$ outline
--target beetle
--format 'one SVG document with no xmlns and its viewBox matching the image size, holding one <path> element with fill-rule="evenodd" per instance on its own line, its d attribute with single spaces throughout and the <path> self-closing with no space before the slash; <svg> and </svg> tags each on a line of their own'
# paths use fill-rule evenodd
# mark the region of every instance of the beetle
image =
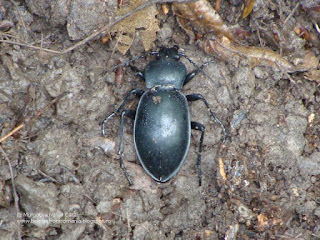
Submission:
<svg viewBox="0 0 320 240">
<path fill-rule="evenodd" d="M 128 94 L 120 105 L 114 112 L 104 119 L 102 126 L 102 133 L 106 138 L 105 126 L 109 119 L 115 115 L 121 112 L 120 139 L 119 149 L 118 153 L 120 157 L 120 165 L 130 185 L 134 184 L 128 174 L 124 165 L 122 155 L 122 144 L 124 124 L 124 119 L 126 116 L 134 119 L 134 128 L 133 132 L 135 149 L 139 160 L 145 171 L 156 181 L 162 183 L 166 182 L 176 175 L 183 164 L 189 150 L 191 135 L 191 129 L 201 131 L 197 161 L 199 184 L 201 187 L 201 154 L 205 131 L 205 127 L 200 123 L 191 121 L 188 103 L 193 101 L 202 100 L 206 106 L 210 113 L 212 118 L 220 125 L 223 131 L 223 142 L 225 141 L 226 131 L 222 122 L 218 119 L 213 111 L 209 108 L 209 104 L 201 94 L 195 94 L 185 95 L 179 90 L 200 72 L 205 65 L 213 61 L 204 64 L 188 74 L 186 67 L 180 60 L 180 57 L 186 57 L 189 61 L 195 65 L 186 55 L 178 51 L 178 45 L 171 48 L 161 47 L 159 51 L 150 53 L 150 55 L 155 55 L 156 59 L 148 63 L 143 72 L 132 66 L 131 67 L 134 72 L 144 80 L 147 90 L 135 89 Z M 134 95 L 140 99 L 136 110 L 123 110 L 126 103 Z"/>
</svg>

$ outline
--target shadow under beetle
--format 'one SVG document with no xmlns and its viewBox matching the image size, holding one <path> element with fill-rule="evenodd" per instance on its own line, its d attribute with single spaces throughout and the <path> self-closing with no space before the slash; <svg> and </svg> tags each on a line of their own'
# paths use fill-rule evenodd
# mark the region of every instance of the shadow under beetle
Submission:
<svg viewBox="0 0 320 240">
<path fill-rule="evenodd" d="M 199 185 L 201 185 L 201 155 L 203 142 L 204 138 L 205 128 L 201 123 L 191 121 L 190 116 L 188 102 L 202 100 L 206 106 L 214 120 L 221 125 L 223 132 L 223 143 L 225 140 L 226 132 L 223 124 L 210 109 L 208 103 L 202 95 L 198 94 L 183 95 L 179 90 L 185 85 L 198 73 L 202 70 L 207 63 L 188 74 L 185 65 L 179 61 L 181 56 L 187 58 L 191 63 L 195 65 L 189 58 L 182 53 L 178 52 L 178 46 L 171 48 L 160 47 L 159 52 L 153 52 L 148 55 L 156 55 L 156 60 L 149 62 L 146 67 L 144 72 L 140 71 L 135 67 L 131 66 L 132 70 L 145 81 L 147 90 L 134 89 L 125 97 L 123 101 L 117 109 L 102 122 L 102 132 L 105 137 L 105 125 L 110 118 L 121 111 L 120 144 L 118 153 L 120 156 L 120 164 L 130 185 L 133 184 L 126 170 L 122 157 L 122 148 L 124 124 L 124 117 L 127 116 L 134 119 L 134 139 L 135 149 L 139 160 L 145 171 L 156 181 L 163 183 L 171 179 L 178 172 L 185 160 L 189 149 L 191 134 L 191 129 L 201 131 L 201 134 L 197 159 L 197 165 L 199 181 Z M 141 99 L 136 110 L 122 110 L 124 106 L 133 94 Z"/>
</svg>

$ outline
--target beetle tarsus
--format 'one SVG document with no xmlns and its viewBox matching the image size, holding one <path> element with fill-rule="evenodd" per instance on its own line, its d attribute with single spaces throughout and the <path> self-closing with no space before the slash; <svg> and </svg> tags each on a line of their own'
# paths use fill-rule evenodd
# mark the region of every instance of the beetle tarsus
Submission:
<svg viewBox="0 0 320 240">
<path fill-rule="evenodd" d="M 126 178 L 127 178 L 128 182 L 129 182 L 129 186 L 132 186 L 133 184 L 133 183 L 127 171 L 122 158 L 122 152 L 120 155 L 120 166 L 124 173 Z"/>
<path fill-rule="evenodd" d="M 196 122 L 191 122 L 191 128 L 198 131 L 201 131 L 201 135 L 199 143 L 199 147 L 198 151 L 197 162 L 196 164 L 198 172 L 199 185 L 200 187 L 202 183 L 201 164 L 201 156 L 203 145 L 205 130 L 205 126 L 200 123 Z"/>
<path fill-rule="evenodd" d="M 140 70 L 136 67 L 131 65 L 129 65 L 132 71 L 135 72 L 136 75 L 140 77 L 144 82 L 145 80 L 144 72 Z"/>
<path fill-rule="evenodd" d="M 105 126 L 109 119 L 113 117 L 115 114 L 115 112 L 114 112 L 111 114 L 103 120 L 102 125 L 102 133 L 104 137 L 106 137 L 105 128 Z"/>
<path fill-rule="evenodd" d="M 123 171 L 128 181 L 130 186 L 133 184 L 133 183 L 129 176 L 125 166 L 122 158 L 123 148 L 123 144 L 124 126 L 124 117 L 126 116 L 131 118 L 134 119 L 135 113 L 137 111 L 131 110 L 123 110 L 121 116 L 120 135 L 120 140 L 118 153 L 120 157 L 120 164 L 121 168 Z"/>
</svg>

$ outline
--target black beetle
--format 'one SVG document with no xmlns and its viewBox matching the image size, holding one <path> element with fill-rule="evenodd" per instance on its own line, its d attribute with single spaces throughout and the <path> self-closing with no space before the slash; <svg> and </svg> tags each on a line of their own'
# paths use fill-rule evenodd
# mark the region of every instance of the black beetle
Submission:
<svg viewBox="0 0 320 240">
<path fill-rule="evenodd" d="M 200 164 L 205 128 L 201 123 L 190 121 L 190 117 L 188 101 L 193 101 L 202 100 L 210 112 L 214 120 L 222 126 L 224 143 L 226 132 L 223 124 L 210 109 L 208 103 L 202 95 L 198 94 L 192 94 L 185 96 L 179 90 L 194 77 L 207 63 L 188 74 L 185 65 L 179 61 L 181 56 L 186 57 L 190 62 L 194 64 L 191 60 L 182 53 L 178 52 L 178 46 L 171 48 L 162 47 L 159 52 L 153 52 L 149 55 L 156 55 L 156 60 L 149 62 L 146 67 L 144 73 L 140 71 L 134 66 L 130 66 L 139 76 L 145 80 L 147 90 L 134 89 L 125 97 L 123 101 L 117 109 L 103 121 L 102 128 L 103 134 L 105 137 L 105 124 L 110 118 L 121 111 L 131 95 L 135 95 L 140 98 L 137 110 L 123 110 L 121 116 L 119 156 L 120 154 L 120 164 L 131 186 L 132 182 L 125 168 L 122 157 L 122 144 L 124 121 L 124 117 L 127 116 L 134 118 L 134 141 L 135 147 L 140 163 L 148 174 L 156 181 L 163 183 L 171 179 L 179 170 L 186 158 L 189 149 L 191 134 L 191 129 L 201 131 L 201 135 L 197 160 L 199 183 L 201 186 L 201 169 Z"/>
</svg>

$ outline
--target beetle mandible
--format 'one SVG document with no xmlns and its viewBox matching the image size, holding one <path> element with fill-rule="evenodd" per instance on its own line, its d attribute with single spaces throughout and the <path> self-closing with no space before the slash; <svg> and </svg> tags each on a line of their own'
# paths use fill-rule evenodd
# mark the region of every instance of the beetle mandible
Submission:
<svg viewBox="0 0 320 240">
<path fill-rule="evenodd" d="M 199 181 L 199 185 L 201 185 L 201 155 L 203 142 L 204 138 L 205 128 L 201 123 L 195 122 L 190 120 L 188 101 L 193 101 L 202 100 L 206 106 L 214 120 L 222 127 L 223 133 L 223 142 L 225 141 L 226 131 L 223 124 L 209 107 L 208 103 L 202 95 L 198 94 L 185 95 L 180 92 L 181 88 L 186 84 L 210 62 L 204 64 L 188 74 L 185 65 L 180 60 L 181 56 L 186 57 L 191 63 L 195 65 L 192 60 L 182 53 L 178 52 L 179 47 L 175 46 L 171 48 L 161 47 L 159 51 L 150 53 L 149 55 L 155 55 L 156 59 L 148 63 L 144 72 L 140 71 L 135 67 L 131 66 L 132 70 L 145 81 L 147 90 L 135 89 L 128 94 L 120 105 L 112 114 L 105 118 L 102 124 L 102 133 L 106 137 L 105 126 L 108 120 L 116 114 L 121 112 L 120 141 L 118 154 L 120 155 L 120 164 L 130 185 L 133 184 L 126 170 L 122 156 L 122 146 L 124 123 L 124 116 L 134 118 L 134 142 L 135 148 L 139 161 L 146 172 L 155 180 L 162 183 L 166 182 L 176 175 L 186 158 L 190 145 L 191 129 L 201 131 L 197 161 L 197 165 Z M 136 110 L 123 110 L 123 107 L 133 94 L 140 99 Z"/>
</svg>

